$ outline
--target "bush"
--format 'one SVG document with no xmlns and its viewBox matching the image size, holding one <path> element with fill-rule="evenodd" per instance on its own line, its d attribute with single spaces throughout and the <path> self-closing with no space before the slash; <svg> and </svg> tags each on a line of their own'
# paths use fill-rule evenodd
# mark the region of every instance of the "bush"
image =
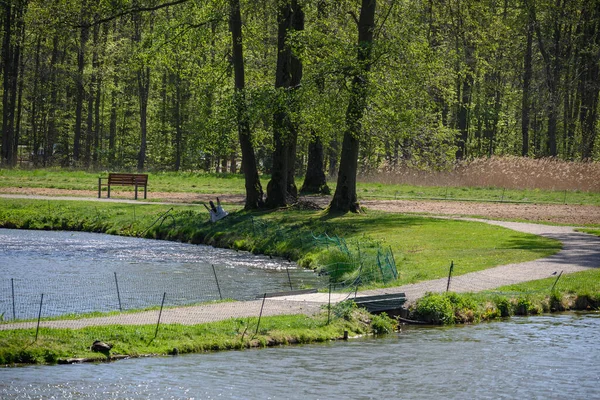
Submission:
<svg viewBox="0 0 600 400">
<path fill-rule="evenodd" d="M 374 315 L 371 322 L 371 327 L 374 334 L 379 335 L 392 333 L 395 329 L 397 325 L 396 321 L 389 317 L 386 313 L 383 313 L 379 315 Z"/>
<path fill-rule="evenodd" d="M 455 321 L 454 307 L 449 297 L 445 294 L 440 294 L 428 293 L 416 302 L 413 314 L 414 314 L 413 318 L 420 321 L 433 324 L 453 324 Z"/>
</svg>

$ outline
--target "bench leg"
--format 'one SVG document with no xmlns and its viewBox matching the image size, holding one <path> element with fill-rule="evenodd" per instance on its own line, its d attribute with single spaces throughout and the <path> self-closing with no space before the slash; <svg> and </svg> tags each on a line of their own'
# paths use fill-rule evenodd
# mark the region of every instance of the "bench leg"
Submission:
<svg viewBox="0 0 600 400">
<path fill-rule="evenodd" d="M 110 198 L 110 182 L 108 185 L 107 194 L 107 198 Z"/>
<path fill-rule="evenodd" d="M 98 198 L 101 198 L 101 179 L 103 178 L 98 178 Z"/>
<path fill-rule="evenodd" d="M 147 197 L 147 187 L 148 186 L 144 185 L 144 199 L 148 198 Z"/>
<path fill-rule="evenodd" d="M 139 185 L 135 184 L 135 198 L 133 199 L 137 200 L 138 198 L 138 186 Z"/>
</svg>

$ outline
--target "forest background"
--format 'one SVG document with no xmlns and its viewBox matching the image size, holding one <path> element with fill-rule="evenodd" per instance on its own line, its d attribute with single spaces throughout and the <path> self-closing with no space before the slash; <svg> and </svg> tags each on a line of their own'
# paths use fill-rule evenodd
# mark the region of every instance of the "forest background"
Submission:
<svg viewBox="0 0 600 400">
<path fill-rule="evenodd" d="M 515 155 L 534 158 L 557 157 L 566 160 L 598 161 L 600 149 L 597 144 L 600 59 L 600 1 L 570 0 L 256 0 L 2 0 L 2 165 L 8 167 L 23 165 L 36 167 L 59 166 L 99 170 L 244 172 L 247 208 L 285 205 L 298 194 L 293 176 L 305 175 L 302 192 L 327 192 L 326 175 L 339 177 L 332 205 L 342 211 L 357 210 L 355 175 L 384 170 L 449 170 L 460 161 L 495 155 Z M 258 173 L 271 174 L 265 202 Z"/>
</svg>

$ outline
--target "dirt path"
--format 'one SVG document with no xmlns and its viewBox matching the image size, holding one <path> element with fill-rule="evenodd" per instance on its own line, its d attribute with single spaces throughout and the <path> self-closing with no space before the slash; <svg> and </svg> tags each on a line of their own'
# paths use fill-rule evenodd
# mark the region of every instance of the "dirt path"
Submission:
<svg viewBox="0 0 600 400">
<path fill-rule="evenodd" d="M 511 284 L 550 277 L 562 272 L 566 274 L 593 268 L 600 268 L 600 238 L 583 233 L 575 232 L 573 227 L 543 225 L 539 224 L 462 218 L 491 224 L 522 232 L 540 235 L 558 240 L 563 243 L 563 250 L 552 256 L 524 263 L 502 265 L 482 271 L 456 276 L 452 279 L 451 290 L 457 292 L 474 292 Z M 162 311 L 161 323 L 197 324 L 236 317 L 258 316 L 262 301 L 250 301 L 177 308 Z M 303 314 L 315 314 L 330 300 L 327 292 L 267 299 L 262 315 Z M 47 321 L 42 323 L 41 327 L 60 327 L 77 328 L 96 325 L 128 325 L 153 324 L 157 322 L 158 311 L 147 312 L 77 320 Z M 359 292 L 360 296 L 380 294 L 405 293 L 411 303 L 429 291 L 437 292 L 446 290 L 447 279 L 443 278 L 399 287 Z M 394 212 L 406 212 L 406 202 L 365 202 L 365 206 Z M 29 323 L 1 324 L 0 330 L 36 327 L 34 321 Z M 330 301 L 337 302 L 346 299 L 349 294 L 333 294 Z M 455 211 L 449 206 L 448 211 Z M 495 204 L 488 207 L 499 206 Z M 411 212 L 416 212 L 414 207 Z"/>
<path fill-rule="evenodd" d="M 405 200 L 361 200 L 361 204 L 369 209 L 393 212 L 427 214 L 435 215 L 470 216 L 491 219 L 507 219 L 531 222 L 556 223 L 577 226 L 588 224 L 600 224 L 600 207 L 587 205 L 536 204 L 491 202 L 485 203 L 449 201 Z M 98 199 L 96 191 L 84 191 L 41 188 L 0 188 L 0 197 L 19 198 L 38 198 L 59 197 L 64 200 L 75 200 L 133 202 L 140 204 L 145 202 L 132 200 L 132 192 L 125 192 L 113 191 L 111 199 Z M 186 203 L 190 204 L 215 200 L 216 194 L 186 193 L 148 192 L 148 200 L 154 204 L 161 203 Z M 242 205 L 244 201 L 244 195 L 218 195 L 222 202 Z M 330 196 L 312 196 L 304 198 L 316 203 L 323 207 L 327 206 L 330 200 Z"/>
</svg>

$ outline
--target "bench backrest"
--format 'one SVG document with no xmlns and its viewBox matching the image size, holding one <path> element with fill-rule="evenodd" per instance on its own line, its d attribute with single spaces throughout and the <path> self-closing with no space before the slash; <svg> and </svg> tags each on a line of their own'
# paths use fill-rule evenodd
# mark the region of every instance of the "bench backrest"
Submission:
<svg viewBox="0 0 600 400">
<path fill-rule="evenodd" d="M 131 185 L 146 185 L 148 180 L 148 174 L 139 174 L 117 173 L 109 173 L 108 182 L 109 184 L 120 185 L 118 184 Z"/>
</svg>

